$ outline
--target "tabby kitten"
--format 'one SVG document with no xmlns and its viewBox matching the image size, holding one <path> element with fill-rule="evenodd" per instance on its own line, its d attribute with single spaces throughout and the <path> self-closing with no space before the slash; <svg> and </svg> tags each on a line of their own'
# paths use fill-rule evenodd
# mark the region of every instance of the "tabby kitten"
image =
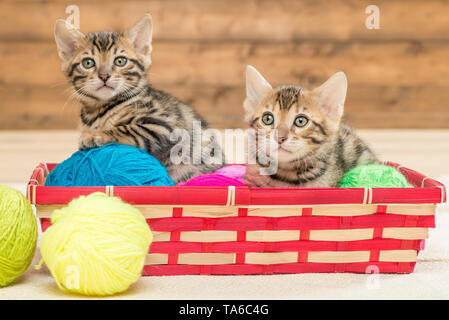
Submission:
<svg viewBox="0 0 449 320">
<path fill-rule="evenodd" d="M 270 85 L 254 67 L 248 65 L 246 75 L 247 96 L 244 102 L 246 120 L 251 128 L 255 130 L 262 130 L 267 141 L 267 145 L 274 146 L 277 153 L 277 171 L 270 174 L 261 174 L 261 170 L 264 166 L 258 161 L 248 166 L 244 181 L 248 185 L 258 187 L 336 187 L 345 173 L 356 165 L 377 162 L 376 157 L 366 144 L 346 125 L 341 122 L 347 88 L 347 80 L 344 72 L 338 72 L 320 86 L 312 90 L 308 90 L 297 86 L 280 86 L 273 89 Z"/>
<path fill-rule="evenodd" d="M 112 142 L 135 146 L 145 150 L 156 157 L 165 165 L 170 176 L 176 183 L 183 182 L 199 174 L 211 172 L 219 168 L 221 164 L 193 161 L 193 157 L 189 152 L 190 162 L 175 165 L 170 160 L 170 151 L 176 142 L 171 141 L 170 134 L 177 129 L 184 129 L 192 136 L 194 123 L 200 123 L 201 129 L 207 129 L 207 123 L 190 107 L 169 94 L 150 86 L 147 79 L 147 73 L 151 65 L 152 17 L 147 13 L 136 25 L 126 32 L 91 32 L 85 35 L 64 20 L 57 20 L 55 27 L 55 37 L 63 71 L 70 81 L 82 105 L 81 114 L 81 136 L 79 142 L 79 149 L 88 149 L 101 146 Z M 202 146 L 206 147 L 207 141 L 202 141 Z M 221 149 L 214 151 L 221 154 Z"/>
</svg>

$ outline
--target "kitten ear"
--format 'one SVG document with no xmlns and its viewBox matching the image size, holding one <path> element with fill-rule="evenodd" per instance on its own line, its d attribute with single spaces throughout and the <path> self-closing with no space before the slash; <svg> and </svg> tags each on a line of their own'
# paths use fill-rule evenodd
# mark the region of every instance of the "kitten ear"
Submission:
<svg viewBox="0 0 449 320">
<path fill-rule="evenodd" d="M 131 41 L 136 51 L 141 54 L 147 56 L 151 56 L 152 46 L 151 44 L 152 40 L 152 34 L 153 30 L 152 19 L 151 15 L 147 13 L 129 30 L 126 33 L 127 38 Z"/>
<path fill-rule="evenodd" d="M 264 78 L 255 68 L 248 64 L 246 71 L 246 98 L 244 102 L 244 107 L 247 112 L 253 111 L 260 103 L 265 96 L 272 88 L 271 86 Z"/>
<path fill-rule="evenodd" d="M 55 25 L 54 32 L 55 40 L 57 45 L 59 57 L 64 61 L 72 59 L 76 52 L 79 47 L 80 43 L 85 37 L 77 28 L 66 21 L 62 19 L 57 19 Z"/>
<path fill-rule="evenodd" d="M 343 115 L 345 98 L 346 98 L 347 86 L 347 80 L 346 76 L 344 72 L 340 71 L 331 76 L 326 82 L 319 87 L 313 90 L 316 94 L 318 103 L 327 116 L 334 120 L 340 120 L 341 116 Z"/>
</svg>

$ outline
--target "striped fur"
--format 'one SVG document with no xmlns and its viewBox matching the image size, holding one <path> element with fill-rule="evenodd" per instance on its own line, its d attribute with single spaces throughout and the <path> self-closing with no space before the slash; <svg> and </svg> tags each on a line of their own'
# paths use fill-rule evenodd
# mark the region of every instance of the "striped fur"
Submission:
<svg viewBox="0 0 449 320">
<path fill-rule="evenodd" d="M 203 129 L 208 127 L 206 121 L 189 106 L 169 94 L 154 88 L 148 83 L 147 74 L 151 64 L 150 54 L 151 50 L 151 38 L 145 43 L 135 43 L 144 36 L 138 34 L 145 26 L 151 28 L 151 18 L 146 17 L 147 21 L 139 22 L 136 30 L 129 32 L 92 32 L 84 36 L 75 37 L 78 44 L 72 55 L 63 42 L 71 36 L 65 34 L 64 25 L 58 27 L 63 30 L 55 33 L 63 64 L 63 70 L 70 81 L 82 106 L 80 114 L 81 126 L 80 149 L 89 149 L 113 142 L 135 146 L 145 150 L 156 157 L 165 165 L 170 176 L 176 183 L 185 181 L 199 174 L 212 172 L 221 166 L 220 164 L 193 163 L 193 155 L 190 154 L 190 163 L 177 165 L 173 164 L 170 159 L 170 152 L 176 141 L 170 141 L 170 134 L 176 129 L 184 129 L 192 136 L 193 125 L 195 121 L 200 122 Z M 88 58 L 95 60 L 95 66 L 91 68 L 84 68 L 83 60 Z M 113 62 L 119 57 L 125 57 L 127 62 L 124 66 L 118 66 Z M 108 80 L 100 79 L 102 75 L 107 75 Z M 207 146 L 208 142 L 203 142 L 203 147 Z M 216 153 L 222 151 L 215 149 Z M 194 148 L 190 148 L 192 154 Z"/>
<path fill-rule="evenodd" d="M 345 124 L 341 123 L 340 116 L 333 116 L 320 105 L 317 90 L 309 90 L 296 86 L 283 86 L 273 89 L 265 86 L 260 102 L 255 104 L 252 108 L 246 105 L 246 118 L 250 127 L 256 130 L 263 130 L 270 144 L 275 144 L 277 149 L 278 168 L 275 173 L 268 175 L 262 175 L 260 170 L 263 166 L 258 161 L 254 164 L 249 165 L 244 180 L 247 185 L 261 187 L 336 187 L 345 173 L 356 165 L 377 162 L 377 158 L 366 144 Z M 303 127 L 295 126 L 293 122 L 299 115 L 308 118 L 308 123 Z M 273 114 L 274 120 L 273 125 L 266 125 L 262 120 L 265 113 Z M 254 93 L 249 99 L 254 102 Z M 283 139 L 275 140 L 282 135 Z"/>
</svg>

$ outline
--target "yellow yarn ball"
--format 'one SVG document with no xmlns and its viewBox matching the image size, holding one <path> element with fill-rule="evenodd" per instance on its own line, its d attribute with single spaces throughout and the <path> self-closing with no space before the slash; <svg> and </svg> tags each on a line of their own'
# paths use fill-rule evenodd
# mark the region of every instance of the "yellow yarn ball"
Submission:
<svg viewBox="0 0 449 320">
<path fill-rule="evenodd" d="M 71 201 L 66 207 L 54 211 L 51 218 L 52 225 L 45 232 L 41 241 L 41 250 L 42 258 L 49 269 L 60 289 L 86 295 L 105 296 L 125 291 L 132 284 L 138 280 L 141 275 L 147 253 L 152 240 L 152 234 L 145 219 L 139 210 L 116 197 L 110 197 L 103 193 L 94 193 L 88 196 L 82 196 Z"/>
<path fill-rule="evenodd" d="M 35 252 L 37 237 L 37 223 L 31 206 L 29 202 L 19 191 L 0 184 L 0 287 L 6 286 L 12 282 L 26 271 L 31 263 Z"/>
</svg>

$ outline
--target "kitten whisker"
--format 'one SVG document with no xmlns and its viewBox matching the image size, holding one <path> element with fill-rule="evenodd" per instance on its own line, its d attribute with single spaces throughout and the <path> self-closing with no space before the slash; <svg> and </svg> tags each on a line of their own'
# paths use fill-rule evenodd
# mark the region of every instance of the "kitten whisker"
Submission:
<svg viewBox="0 0 449 320">
<path fill-rule="evenodd" d="M 89 86 L 89 85 L 93 84 L 94 81 L 92 80 L 88 80 L 83 86 L 73 92 L 68 98 L 64 104 L 62 108 L 62 112 L 64 112 L 65 108 L 68 103 L 73 101 L 75 99 L 78 103 L 83 95 L 79 93 Z"/>
</svg>

